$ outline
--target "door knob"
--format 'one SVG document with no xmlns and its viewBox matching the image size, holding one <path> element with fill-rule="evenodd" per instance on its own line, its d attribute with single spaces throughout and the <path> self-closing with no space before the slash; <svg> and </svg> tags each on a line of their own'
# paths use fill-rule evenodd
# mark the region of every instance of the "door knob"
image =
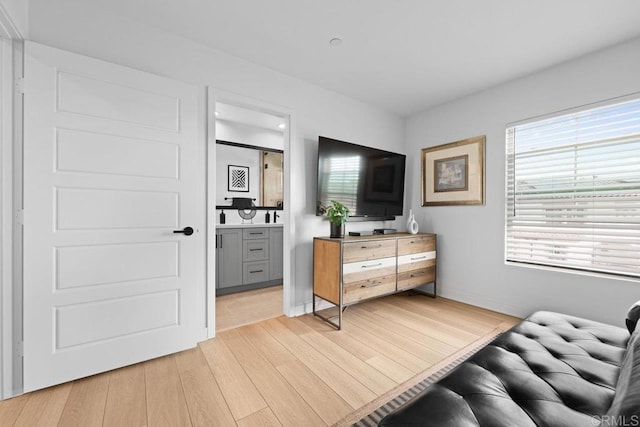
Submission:
<svg viewBox="0 0 640 427">
<path fill-rule="evenodd" d="M 182 233 L 183 234 L 187 236 L 189 236 L 193 234 L 194 233 L 194 229 L 191 227 L 185 227 L 184 229 L 180 230 L 174 230 L 173 233 L 176 234 Z"/>
</svg>

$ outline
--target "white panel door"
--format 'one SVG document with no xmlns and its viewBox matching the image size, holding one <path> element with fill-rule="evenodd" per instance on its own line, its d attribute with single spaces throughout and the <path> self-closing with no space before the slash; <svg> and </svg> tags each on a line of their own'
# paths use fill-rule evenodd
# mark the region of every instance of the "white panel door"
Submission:
<svg viewBox="0 0 640 427">
<path fill-rule="evenodd" d="M 206 337 L 204 305 L 199 296 L 204 288 L 201 270 L 204 264 L 204 211 L 200 211 L 205 180 L 198 146 L 203 146 L 199 107 L 199 89 L 194 86 L 33 43 L 25 43 L 24 214 L 24 388 L 26 392 L 190 348 Z M 173 233 L 186 227 L 196 230 L 191 236 Z"/>
</svg>

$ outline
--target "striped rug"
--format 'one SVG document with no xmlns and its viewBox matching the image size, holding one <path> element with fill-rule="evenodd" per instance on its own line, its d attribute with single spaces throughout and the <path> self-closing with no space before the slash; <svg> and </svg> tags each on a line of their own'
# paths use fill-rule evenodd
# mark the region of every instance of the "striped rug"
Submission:
<svg viewBox="0 0 640 427">
<path fill-rule="evenodd" d="M 438 364 L 424 372 L 416 377 L 377 399 L 366 406 L 344 418 L 333 426 L 336 427 L 343 427 L 347 426 L 358 427 L 375 427 L 388 414 L 392 412 L 409 401 L 428 387 L 443 377 L 449 372 L 466 360 L 493 340 L 503 332 L 501 331 L 496 331 L 490 334 L 462 349 L 450 358 L 443 364 Z"/>
</svg>

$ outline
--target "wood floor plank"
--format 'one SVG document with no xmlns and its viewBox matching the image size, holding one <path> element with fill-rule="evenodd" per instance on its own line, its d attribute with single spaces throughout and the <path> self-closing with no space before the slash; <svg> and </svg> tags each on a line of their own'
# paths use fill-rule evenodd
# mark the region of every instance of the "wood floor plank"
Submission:
<svg viewBox="0 0 640 427">
<path fill-rule="evenodd" d="M 399 384 L 400 384 L 408 380 L 416 374 L 413 372 L 401 365 L 388 358 L 388 357 L 376 355 L 366 360 L 366 363 L 378 370 L 385 373 L 385 375 L 391 378 Z"/>
<path fill-rule="evenodd" d="M 326 424 L 331 425 L 335 423 L 354 409 L 319 378 L 310 371 L 308 367 L 298 360 L 279 366 L 277 369 L 286 380 L 323 420 Z"/>
<path fill-rule="evenodd" d="M 289 329 L 277 319 L 272 319 L 264 323 L 265 329 L 279 341 L 288 348 L 295 352 L 297 358 L 306 365 L 319 377 L 332 388 L 346 401 L 355 409 L 362 406 L 374 398 L 376 394 L 370 390 L 355 378 L 351 374 L 340 367 L 333 361 L 320 354 L 313 348 Z"/>
<path fill-rule="evenodd" d="M 430 337 L 423 335 L 421 340 L 415 340 L 408 338 L 401 333 L 387 329 L 380 324 L 389 322 L 380 322 L 373 321 L 355 312 L 350 313 L 349 321 L 365 330 L 366 330 L 385 340 L 395 346 L 401 348 L 414 355 L 422 360 L 432 364 L 436 363 L 448 354 L 431 349 L 429 345 Z M 456 351 L 459 347 L 451 350 L 450 352 Z"/>
<path fill-rule="evenodd" d="M 72 387 L 72 383 L 66 383 L 61 385 L 52 387 L 45 389 L 36 391 L 28 395 L 28 400 L 13 427 L 30 427 L 35 426 L 42 427 L 57 426 L 59 422 L 66 403 Z M 5 419 L 0 413 L 0 421 Z"/>
<path fill-rule="evenodd" d="M 195 348 L 183 351 L 179 353 L 175 354 L 175 358 L 178 371 L 181 374 L 188 371 L 192 369 L 198 369 L 204 367 L 208 367 L 207 361 L 199 345 Z"/>
<path fill-rule="evenodd" d="M 193 427 L 224 426 L 233 426 L 236 424 L 232 414 L 207 364 L 196 368 L 190 368 L 180 373 L 186 400 L 190 415 Z"/>
<path fill-rule="evenodd" d="M 268 403 L 270 408 L 283 426 L 323 426 L 326 425 L 307 403 L 289 384 L 275 368 L 252 346 L 250 342 L 240 335 L 221 333 L 216 340 L 223 340 L 236 357 Z"/>
<path fill-rule="evenodd" d="M 30 395 L 23 395 L 15 397 L 0 402 L 0 420 L 7 425 L 13 425 L 18 418 L 22 413 L 25 406 L 30 399 Z"/>
<path fill-rule="evenodd" d="M 146 390 L 147 412 L 148 422 L 150 426 L 163 426 L 171 427 L 190 426 L 191 422 L 182 386 L 174 356 L 166 356 L 146 362 L 144 364 Z"/>
<path fill-rule="evenodd" d="M 375 393 L 380 394 L 384 393 L 398 384 L 383 373 L 355 356 L 352 353 L 331 341 L 322 334 L 317 332 L 299 320 L 294 318 L 293 319 L 283 318 L 282 321 L 318 352 L 334 362 L 357 378 L 364 385 Z"/>
<path fill-rule="evenodd" d="M 414 373 L 420 372 L 428 367 L 429 363 L 423 360 L 401 348 L 393 346 L 391 343 L 376 335 L 349 322 L 345 322 L 343 329 L 348 335 L 359 341 L 368 345 L 387 357 L 395 361 L 407 369 Z"/>
<path fill-rule="evenodd" d="M 65 405 L 59 424 L 60 427 L 66 427 L 81 426 L 85 427 L 102 426 L 110 378 L 110 373 L 105 373 L 74 381 Z"/>
<path fill-rule="evenodd" d="M 326 338 L 337 344 L 376 369 L 380 371 L 397 383 L 403 383 L 417 372 L 410 370 L 388 357 L 382 354 L 377 350 L 367 344 L 356 339 L 345 331 L 338 331 L 331 327 L 318 327 L 318 324 L 325 324 L 316 317 L 308 315 L 297 318 L 297 319 L 319 332 Z"/>
<path fill-rule="evenodd" d="M 235 328 L 279 316 L 283 314 L 283 289 L 281 285 L 246 292 L 242 292 L 221 296 L 216 298 L 216 329 L 218 332 Z"/>
<path fill-rule="evenodd" d="M 479 338 L 481 335 L 471 333 L 462 329 L 454 328 L 441 322 L 427 319 L 404 309 L 404 308 L 392 305 L 388 305 L 386 311 L 377 314 L 388 321 L 395 321 L 404 326 L 418 331 L 426 335 L 451 345 L 456 348 L 460 348 Z"/>
<path fill-rule="evenodd" d="M 379 317 L 373 312 L 354 307 L 352 311 L 356 315 L 374 325 L 378 328 L 384 329 L 391 333 L 411 340 L 418 343 L 423 346 L 436 352 L 443 356 L 449 355 L 457 350 L 457 348 L 413 329 L 405 327 L 394 322 L 389 322 Z"/>
<path fill-rule="evenodd" d="M 267 407 L 267 404 L 260 393 L 223 340 L 217 338 L 200 343 L 200 346 L 211 370 L 232 413 L 236 421 L 246 417 L 251 414 Z"/>
<path fill-rule="evenodd" d="M 134 427 L 145 426 L 148 424 L 147 417 L 146 394 L 145 371 L 143 364 L 137 364 L 111 372 L 110 381 L 105 410 L 103 425 L 116 427 L 126 425 Z"/>
<path fill-rule="evenodd" d="M 265 408 L 261 410 L 242 419 L 237 422 L 238 427 L 281 427 L 282 425 L 273 413 L 270 408 Z"/>
<path fill-rule="evenodd" d="M 427 300 L 422 296 L 411 297 L 407 296 L 401 296 L 392 303 L 397 304 L 410 311 L 430 319 L 444 321 L 450 325 L 464 328 L 477 333 L 488 333 L 495 327 L 496 319 L 482 317 L 464 310 L 456 310 L 455 312 L 450 308 L 443 308 L 441 304 L 434 303 L 433 300 Z"/>
<path fill-rule="evenodd" d="M 253 324 L 239 329 L 239 332 L 249 340 L 256 348 L 264 356 L 270 361 L 273 366 L 277 367 L 283 364 L 295 361 L 296 357 L 265 330 L 264 327 L 258 324 Z"/>
</svg>

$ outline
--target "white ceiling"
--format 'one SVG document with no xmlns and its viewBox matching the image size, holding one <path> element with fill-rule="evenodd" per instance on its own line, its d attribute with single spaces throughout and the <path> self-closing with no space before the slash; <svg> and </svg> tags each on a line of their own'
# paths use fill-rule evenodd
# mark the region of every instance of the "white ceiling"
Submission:
<svg viewBox="0 0 640 427">
<path fill-rule="evenodd" d="M 84 3 L 154 27 L 166 30 L 248 60 L 404 116 L 534 72 L 640 35 L 640 1 L 631 0 L 334 0 L 85 0 Z M 344 40 L 340 47 L 331 47 L 328 41 L 336 36 Z"/>
</svg>

